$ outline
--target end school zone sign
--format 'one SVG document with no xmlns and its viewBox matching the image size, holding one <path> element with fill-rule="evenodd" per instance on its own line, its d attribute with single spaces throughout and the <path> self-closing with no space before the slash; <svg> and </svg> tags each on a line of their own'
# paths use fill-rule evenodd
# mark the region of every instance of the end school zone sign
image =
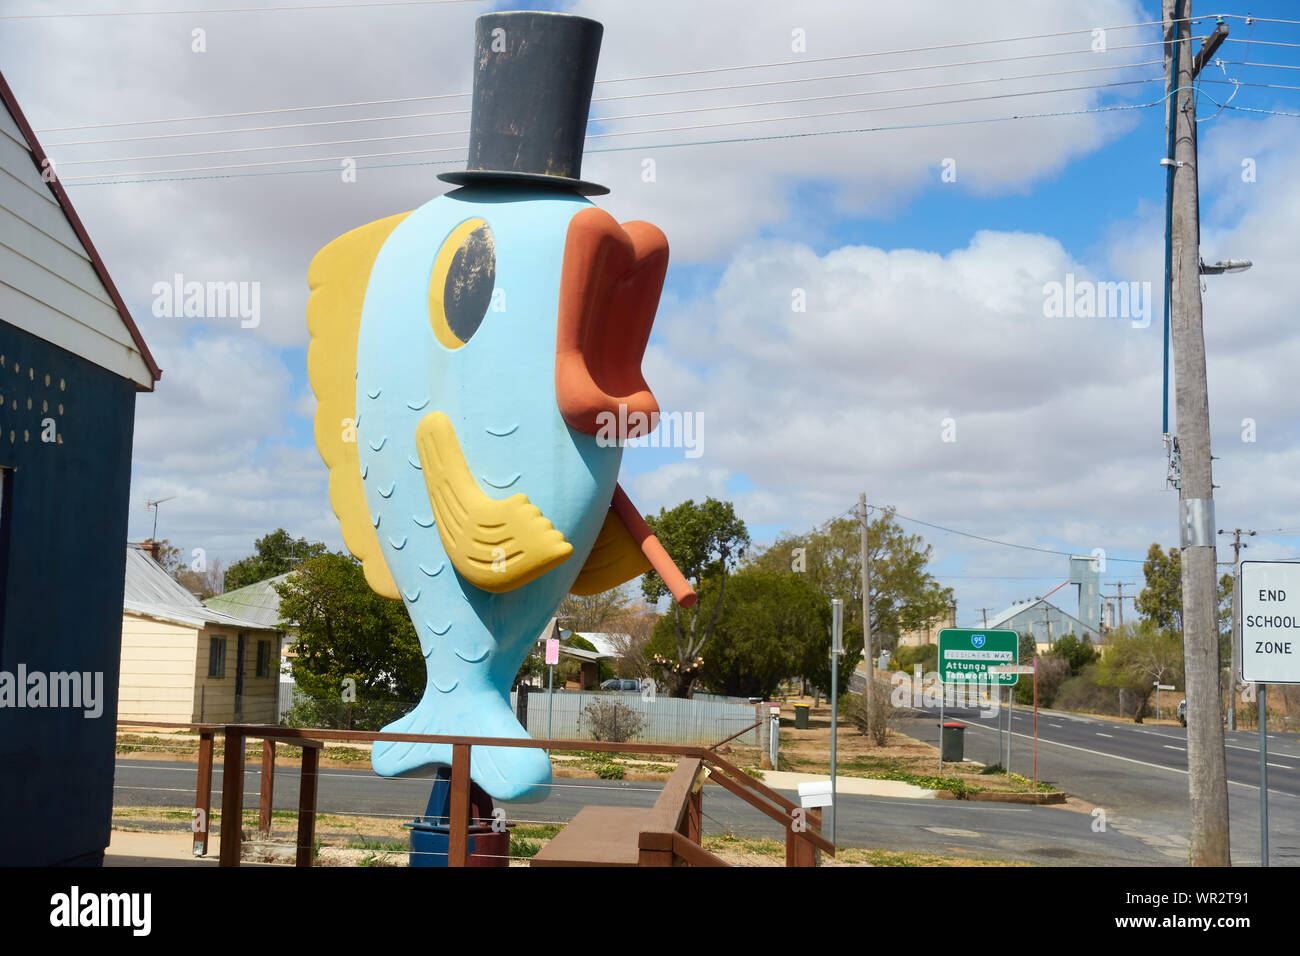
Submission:
<svg viewBox="0 0 1300 956">
<path fill-rule="evenodd" d="M 1251 683 L 1280 684 L 1300 684 L 1300 562 L 1242 561 L 1240 567 L 1241 655 L 1243 681 Z"/>
</svg>

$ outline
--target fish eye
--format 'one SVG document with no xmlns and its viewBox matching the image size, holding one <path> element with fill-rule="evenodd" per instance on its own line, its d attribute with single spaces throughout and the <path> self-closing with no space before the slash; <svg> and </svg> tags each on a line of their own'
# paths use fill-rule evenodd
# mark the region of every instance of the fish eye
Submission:
<svg viewBox="0 0 1300 956">
<path fill-rule="evenodd" d="M 490 303 L 495 281 L 495 245 L 493 232 L 483 219 L 471 218 L 457 225 L 444 241 L 434 260 L 429 289 L 429 311 L 431 326 L 439 342 L 449 349 L 458 349 L 468 342 L 482 323 Z"/>
</svg>

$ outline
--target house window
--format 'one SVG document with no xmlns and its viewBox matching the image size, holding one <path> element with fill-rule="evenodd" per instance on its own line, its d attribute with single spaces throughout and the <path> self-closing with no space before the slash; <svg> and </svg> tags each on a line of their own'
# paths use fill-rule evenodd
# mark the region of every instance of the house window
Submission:
<svg viewBox="0 0 1300 956">
<path fill-rule="evenodd" d="M 222 636 L 212 636 L 210 640 L 210 647 L 208 673 L 209 677 L 223 678 L 225 674 L 226 652 L 226 638 Z"/>
<path fill-rule="evenodd" d="M 271 652 L 272 642 L 264 640 L 258 642 L 256 676 L 260 678 L 272 676 L 271 671 L 271 660 L 272 656 Z"/>
</svg>

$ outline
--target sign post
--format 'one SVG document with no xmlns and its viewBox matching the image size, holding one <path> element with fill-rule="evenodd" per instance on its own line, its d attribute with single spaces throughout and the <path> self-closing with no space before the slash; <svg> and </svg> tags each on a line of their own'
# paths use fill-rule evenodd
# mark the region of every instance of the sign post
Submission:
<svg viewBox="0 0 1300 956">
<path fill-rule="evenodd" d="M 545 662 L 548 666 L 548 716 L 547 739 L 552 739 L 553 695 L 553 683 L 554 667 L 559 661 L 559 653 L 560 641 L 553 637 L 546 640 L 545 651 Z"/>
<path fill-rule="evenodd" d="M 1037 657 L 1032 665 L 1021 665 L 1015 664 L 999 665 L 989 668 L 990 674 L 1001 677 L 1010 676 L 1017 677 L 1022 674 L 1031 674 L 1034 678 L 1033 764 L 1034 782 L 1034 792 L 1037 792 L 1037 694 L 1036 671 Z M 1009 713 L 1008 718 L 1007 763 L 1005 770 L 1010 775 L 1010 748 L 1011 730 Z M 1013 697 L 1013 688 L 1008 697 Z"/>
<path fill-rule="evenodd" d="M 839 657 L 843 651 L 842 627 L 843 623 L 843 600 L 835 597 L 832 601 L 832 642 L 830 660 L 831 726 L 830 755 L 830 794 L 831 798 L 830 811 L 831 820 L 830 833 L 831 844 L 835 844 L 837 813 L 835 804 L 837 760 L 837 693 Z M 868 680 L 874 680 L 874 675 L 870 673 L 870 660 L 868 659 L 869 671 Z"/>
<path fill-rule="evenodd" d="M 1238 566 L 1241 616 L 1241 678 L 1243 682 L 1257 684 L 1258 729 L 1260 760 L 1260 794 L 1261 866 L 1268 866 L 1268 810 L 1266 684 L 1300 684 L 1300 562 L 1243 561 Z"/>
<path fill-rule="evenodd" d="M 941 689 L 939 766 L 942 771 L 942 735 L 947 684 L 985 685 L 1000 694 L 1002 686 L 1014 686 L 1018 681 L 1018 674 L 1003 672 L 1002 667 L 1018 664 L 1019 636 L 1016 631 L 1002 630 L 945 628 L 938 634 L 938 654 L 937 667 Z M 1008 765 L 1011 728 L 1008 724 Z"/>
<path fill-rule="evenodd" d="M 1160 699 L 1159 695 L 1161 690 L 1173 690 L 1176 688 L 1171 684 L 1161 684 L 1158 680 L 1153 683 L 1156 691 L 1156 712 L 1155 717 L 1156 723 L 1158 726 L 1160 715 Z"/>
</svg>

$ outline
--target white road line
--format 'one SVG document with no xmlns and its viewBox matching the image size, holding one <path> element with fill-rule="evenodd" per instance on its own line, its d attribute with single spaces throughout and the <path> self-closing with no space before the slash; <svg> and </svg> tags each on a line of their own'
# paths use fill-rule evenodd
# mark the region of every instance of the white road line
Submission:
<svg viewBox="0 0 1300 956">
<path fill-rule="evenodd" d="M 1136 764 L 1170 772 L 1187 775 L 1189 771 L 1137 759 L 1090 749 L 1075 745 L 1068 744 L 1039 737 L 1038 742 L 1042 744 L 1048 744 L 1082 752 L 1092 755 Z M 1297 799 L 1297 795 L 1269 788 L 1268 793 L 1275 796 Z M 1259 786 L 1231 780 L 1227 780 L 1228 784 L 1259 791 Z M 1013 735 L 1027 740 L 1032 739 L 1032 735 L 1011 731 Z M 997 733 L 991 728 L 979 727 L 992 733 Z"/>
<path fill-rule="evenodd" d="M 1096 732 L 1096 736 L 1107 738 L 1113 738 L 1113 735 L 1107 734 L 1100 732 Z"/>
<path fill-rule="evenodd" d="M 1267 766 L 1279 769 L 1291 770 L 1296 769 L 1288 765 L 1283 765 L 1271 763 L 1268 763 Z"/>
<path fill-rule="evenodd" d="M 1053 727 L 1058 728 L 1062 727 L 1063 725 L 1055 723 L 1049 723 L 1049 726 Z"/>
<path fill-rule="evenodd" d="M 1169 745 L 1163 745 L 1164 749 L 1168 749 L 1185 752 L 1186 748 L 1185 747 Z"/>
</svg>

